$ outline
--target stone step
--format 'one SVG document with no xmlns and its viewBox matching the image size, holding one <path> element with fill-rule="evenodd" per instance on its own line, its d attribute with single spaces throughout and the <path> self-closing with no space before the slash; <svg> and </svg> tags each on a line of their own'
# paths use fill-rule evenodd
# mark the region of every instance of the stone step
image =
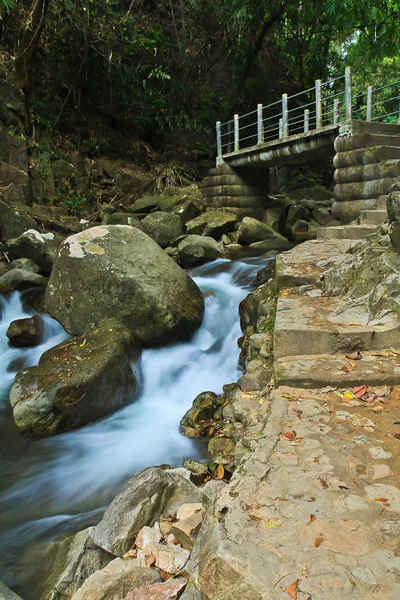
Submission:
<svg viewBox="0 0 400 600">
<path fill-rule="evenodd" d="M 350 310 L 340 297 L 312 297 L 296 294 L 281 297 L 278 301 L 274 333 L 274 353 L 275 359 L 288 356 L 350 353 L 358 350 L 362 351 L 366 349 L 370 351 L 379 350 L 389 347 L 396 347 L 400 338 L 400 322 L 392 316 L 388 315 L 380 320 L 368 321 L 367 315 L 362 313 L 360 308 Z"/>
<path fill-rule="evenodd" d="M 400 147 L 390 146 L 377 146 L 344 152 L 337 152 L 333 160 L 333 165 L 335 169 L 345 168 L 354 166 L 358 166 L 382 162 L 388 160 L 393 160 L 400 159 Z"/>
<path fill-rule="evenodd" d="M 378 198 L 378 202 L 377 206 L 378 210 L 386 210 L 387 206 L 387 204 L 386 203 L 389 196 L 387 195 L 383 195 Z"/>
<path fill-rule="evenodd" d="M 387 210 L 365 210 L 361 212 L 360 220 L 360 224 L 365 225 L 379 225 L 385 222 L 388 217 Z"/>
<path fill-rule="evenodd" d="M 372 134 L 374 133 L 363 133 L 365 134 L 348 136 L 344 137 L 338 136 L 335 141 L 335 148 L 336 152 L 345 152 L 379 146 L 400 147 L 400 135 L 391 134 L 387 135 L 380 133 Z"/>
<path fill-rule="evenodd" d="M 367 235 L 375 232 L 377 228 L 377 225 L 364 224 L 360 225 L 346 225 L 330 227 L 321 227 L 317 229 L 317 240 L 328 239 L 346 239 L 348 240 L 365 239 Z"/>
<path fill-rule="evenodd" d="M 400 352 L 398 356 L 393 352 L 387 350 L 374 353 L 368 352 L 362 352 L 362 360 L 348 360 L 344 354 L 301 356 L 293 356 L 281 358 L 275 361 L 274 367 L 275 383 L 276 387 L 283 386 L 302 388 L 321 388 L 327 386 L 333 386 L 341 388 L 350 388 L 361 385 L 371 386 L 394 385 L 400 384 Z"/>
</svg>

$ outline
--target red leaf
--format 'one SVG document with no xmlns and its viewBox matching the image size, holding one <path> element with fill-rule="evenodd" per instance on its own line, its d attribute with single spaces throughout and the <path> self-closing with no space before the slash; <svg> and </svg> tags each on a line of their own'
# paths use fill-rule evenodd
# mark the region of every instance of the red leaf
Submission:
<svg viewBox="0 0 400 600">
<path fill-rule="evenodd" d="M 364 385 L 356 387 L 353 390 L 353 394 L 358 398 L 362 397 L 367 391 L 367 387 Z"/>
<path fill-rule="evenodd" d="M 295 430 L 290 430 L 280 435 L 281 438 L 288 440 L 295 440 L 297 436 L 297 434 Z"/>
</svg>

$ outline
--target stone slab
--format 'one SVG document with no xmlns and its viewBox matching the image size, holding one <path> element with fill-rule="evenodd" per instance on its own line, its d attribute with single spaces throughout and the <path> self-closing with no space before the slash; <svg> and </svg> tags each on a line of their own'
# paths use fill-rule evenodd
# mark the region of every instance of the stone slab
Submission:
<svg viewBox="0 0 400 600">
<path fill-rule="evenodd" d="M 358 225 L 344 225 L 329 227 L 321 227 L 317 229 L 317 239 L 320 240 L 335 239 L 350 240 L 365 239 L 367 235 L 374 233 L 377 229 L 377 225 L 370 225 L 366 224 Z"/>
<path fill-rule="evenodd" d="M 383 210 L 365 210 L 361 212 L 360 220 L 360 224 L 367 225 L 379 225 L 383 223 L 387 220 L 388 216 L 387 209 Z"/>
</svg>

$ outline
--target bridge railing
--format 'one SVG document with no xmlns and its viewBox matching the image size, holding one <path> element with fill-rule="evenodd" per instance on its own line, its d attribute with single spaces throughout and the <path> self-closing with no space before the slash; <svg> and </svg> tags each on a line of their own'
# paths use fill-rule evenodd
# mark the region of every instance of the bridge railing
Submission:
<svg viewBox="0 0 400 600">
<path fill-rule="evenodd" d="M 233 119 L 224 123 L 216 122 L 218 160 L 226 155 L 254 146 L 300 134 L 318 130 L 328 126 L 335 126 L 342 122 L 353 118 L 367 120 L 396 120 L 400 118 L 400 81 L 373 89 L 369 86 L 365 93 L 353 96 L 351 67 L 347 67 L 343 76 L 332 78 L 324 82 L 317 80 L 312 88 L 290 96 L 283 94 L 281 99 L 266 106 L 259 104 L 256 110 L 242 115 L 235 114 Z"/>
</svg>

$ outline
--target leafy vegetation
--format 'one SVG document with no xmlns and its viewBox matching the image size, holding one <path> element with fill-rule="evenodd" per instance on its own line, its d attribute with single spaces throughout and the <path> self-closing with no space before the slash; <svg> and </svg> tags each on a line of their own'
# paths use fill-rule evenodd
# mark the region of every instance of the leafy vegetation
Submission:
<svg viewBox="0 0 400 600">
<path fill-rule="evenodd" d="M 315 78 L 342 75 L 345 65 L 353 65 L 355 89 L 361 91 L 369 81 L 383 85 L 398 77 L 400 62 L 399 46 L 400 38 L 400 2 L 396 0 L 376 0 L 373 4 L 354 0 L 242 0 L 75 0 L 0 0 L 0 35 L 8 66 L 12 66 L 27 98 L 27 131 L 33 121 L 35 127 L 71 134 L 90 145 L 94 152 L 101 150 L 110 132 L 122 136 L 132 135 L 153 140 L 168 131 L 188 129 L 209 132 L 217 118 L 224 118 L 236 111 L 245 112 L 259 102 L 268 103 L 278 98 L 282 92 L 295 93 L 311 85 Z"/>
</svg>

